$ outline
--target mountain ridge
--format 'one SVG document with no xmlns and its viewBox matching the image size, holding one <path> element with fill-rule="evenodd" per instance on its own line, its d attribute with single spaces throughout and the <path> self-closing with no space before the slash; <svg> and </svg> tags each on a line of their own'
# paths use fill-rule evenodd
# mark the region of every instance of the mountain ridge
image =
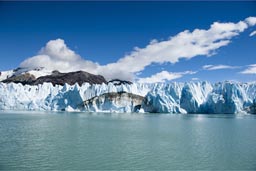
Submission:
<svg viewBox="0 0 256 171">
<path fill-rule="evenodd" d="M 4 83 L 20 83 L 23 85 L 35 85 L 42 84 L 46 82 L 50 82 L 51 83 L 55 86 L 56 85 L 63 85 L 66 83 L 70 85 L 73 85 L 77 83 L 81 86 L 84 83 L 94 84 L 98 84 L 107 83 L 107 82 L 104 77 L 100 75 L 96 75 L 83 71 L 76 71 L 72 72 L 62 73 L 56 70 L 52 71 L 51 74 L 38 74 L 43 76 L 36 77 L 34 74 L 30 73 L 31 71 L 40 73 L 39 72 L 43 69 L 26 70 L 22 68 L 18 68 L 12 71 L 14 72 L 9 76 L 8 74 L 6 78 L 1 81 Z M 10 70 L 9 73 L 11 73 Z"/>
</svg>

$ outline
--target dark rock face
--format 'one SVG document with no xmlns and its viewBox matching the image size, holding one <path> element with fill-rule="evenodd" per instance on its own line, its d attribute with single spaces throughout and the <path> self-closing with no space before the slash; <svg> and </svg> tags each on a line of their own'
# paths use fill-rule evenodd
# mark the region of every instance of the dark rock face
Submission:
<svg viewBox="0 0 256 171">
<path fill-rule="evenodd" d="M 24 85 L 27 84 L 31 84 L 29 85 L 33 84 L 33 83 L 36 79 L 34 75 L 27 73 L 24 74 L 16 76 L 13 76 L 2 81 L 2 82 L 7 83 L 12 83 L 10 82 L 16 83 L 20 83 Z"/>
<path fill-rule="evenodd" d="M 113 80 L 108 81 L 108 83 L 113 83 L 115 85 L 128 84 L 134 84 L 132 82 L 124 80 L 117 79 L 113 79 Z"/>
<path fill-rule="evenodd" d="M 24 85 L 26 84 L 33 85 L 43 84 L 45 82 L 49 82 L 53 84 L 54 85 L 63 85 L 66 83 L 70 85 L 75 85 L 73 84 L 77 83 L 81 86 L 82 84 L 86 82 L 92 84 L 98 84 L 107 83 L 107 82 L 103 76 L 90 74 L 90 73 L 82 71 L 73 72 L 65 73 L 61 73 L 57 71 L 53 71 L 52 75 L 43 76 L 36 79 L 35 76 L 28 73 L 23 74 L 15 76 L 13 76 L 5 80 L 2 81 L 5 83 L 9 83 L 13 82 L 16 83 L 20 83 Z"/>
<path fill-rule="evenodd" d="M 81 71 L 66 73 L 61 73 L 57 71 L 54 71 L 52 75 L 43 76 L 38 78 L 33 84 L 35 85 L 42 84 L 45 82 L 50 82 L 54 85 L 63 85 L 66 83 L 70 85 L 75 85 L 73 84 L 77 83 L 81 86 L 83 83 L 87 82 L 91 84 L 98 84 L 107 83 L 107 82 L 103 76 L 98 75 L 94 75 L 87 72 Z"/>
</svg>

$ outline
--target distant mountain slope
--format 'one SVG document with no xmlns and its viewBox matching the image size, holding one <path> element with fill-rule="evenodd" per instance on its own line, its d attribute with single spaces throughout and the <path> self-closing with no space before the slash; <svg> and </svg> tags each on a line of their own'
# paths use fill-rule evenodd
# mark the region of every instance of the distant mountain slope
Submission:
<svg viewBox="0 0 256 171">
<path fill-rule="evenodd" d="M 42 84 L 46 82 L 50 82 L 54 85 L 63 85 L 66 83 L 70 85 L 75 85 L 73 84 L 77 83 L 81 86 L 82 84 L 86 82 L 92 84 L 98 84 L 107 83 L 107 82 L 103 76 L 99 75 L 90 74 L 90 73 L 84 71 L 80 71 L 65 73 L 61 73 L 57 71 L 53 71 L 50 75 L 44 75 L 38 72 L 42 72 L 33 70 L 33 74 L 31 74 L 31 71 L 26 71 L 18 73 L 17 72 L 17 71 L 12 73 L 14 74 L 1 81 L 5 83 L 9 83 L 13 82 L 16 83 L 20 83 L 24 85 L 28 84 L 29 85 L 35 85 Z M 43 75 L 43 76 L 36 77 L 35 75 Z"/>
<path fill-rule="evenodd" d="M 36 79 L 37 78 L 33 75 L 29 73 L 24 73 L 26 74 L 17 75 L 17 76 L 15 75 L 8 78 L 2 81 L 2 82 L 7 83 L 12 83 L 10 82 L 16 83 L 20 83 L 24 85 L 27 84 L 32 85 L 33 83 Z"/>
<path fill-rule="evenodd" d="M 42 76 L 35 80 L 34 85 L 42 84 L 45 82 L 50 82 L 54 85 L 63 85 L 66 83 L 70 85 L 75 85 L 73 84 L 77 83 L 81 86 L 82 84 L 86 82 L 92 84 L 98 84 L 107 83 L 107 82 L 104 77 L 100 75 L 96 75 L 88 73 L 89 72 L 79 71 L 66 73 L 62 73 L 55 71 L 52 75 Z"/>
</svg>

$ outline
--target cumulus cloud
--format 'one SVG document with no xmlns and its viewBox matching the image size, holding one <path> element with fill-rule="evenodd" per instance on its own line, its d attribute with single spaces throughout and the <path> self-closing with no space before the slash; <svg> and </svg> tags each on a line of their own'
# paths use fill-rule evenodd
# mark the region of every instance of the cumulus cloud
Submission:
<svg viewBox="0 0 256 171">
<path fill-rule="evenodd" d="M 174 72 L 162 71 L 160 72 L 155 74 L 149 77 L 143 78 L 141 78 L 137 81 L 140 83 L 157 83 L 169 81 L 177 79 L 183 77 L 185 75 L 189 74 L 193 74 L 197 73 L 192 71 L 178 72 Z"/>
<path fill-rule="evenodd" d="M 256 74 L 256 64 L 252 64 L 248 66 L 248 68 L 241 72 L 239 73 L 244 74 Z"/>
<path fill-rule="evenodd" d="M 256 31 L 252 31 L 254 32 L 251 32 L 249 36 L 253 36 L 256 35 Z"/>
<path fill-rule="evenodd" d="M 97 73 L 97 68 L 100 66 L 97 64 L 87 60 L 85 60 L 69 48 L 67 46 L 64 41 L 65 40 L 59 39 L 55 39 L 57 40 L 52 40 L 47 43 L 45 47 L 42 48 L 39 52 L 39 54 L 33 57 L 27 59 L 20 64 L 20 67 L 34 68 L 39 67 L 44 67 L 50 70 L 58 70 L 63 72 L 67 72 L 81 70 L 86 70 L 89 72 L 93 73 Z"/>
<path fill-rule="evenodd" d="M 238 68 L 238 66 L 234 66 L 224 65 L 204 65 L 202 68 L 205 70 L 214 70 L 229 69 L 234 69 Z"/>
<path fill-rule="evenodd" d="M 45 67 L 49 69 L 68 72 L 69 71 L 82 70 L 96 74 L 100 74 L 109 79 L 117 78 L 121 79 L 132 80 L 137 73 L 143 71 L 145 68 L 153 63 L 161 64 L 166 63 L 177 63 L 181 59 L 190 59 L 200 55 L 209 56 L 214 55 L 217 49 L 228 45 L 233 37 L 237 36 L 247 28 L 256 24 L 256 17 L 249 17 L 244 20 L 236 23 L 229 22 L 227 23 L 214 22 L 209 29 L 196 29 L 192 31 L 186 30 L 164 41 L 152 40 L 145 48 L 136 48 L 131 52 L 118 60 L 117 62 L 104 65 L 100 65 L 91 61 L 82 58 L 68 47 L 62 39 L 52 40 L 48 42 L 44 48 L 42 48 L 38 55 L 30 58 L 24 61 L 19 65 L 22 67 Z"/>
</svg>

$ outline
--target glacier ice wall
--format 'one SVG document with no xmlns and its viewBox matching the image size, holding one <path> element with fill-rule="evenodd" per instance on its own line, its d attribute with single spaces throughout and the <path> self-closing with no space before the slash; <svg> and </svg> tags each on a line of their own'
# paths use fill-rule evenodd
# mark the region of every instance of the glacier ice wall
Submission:
<svg viewBox="0 0 256 171">
<path fill-rule="evenodd" d="M 220 114 L 224 113 L 228 114 L 241 113 L 255 113 L 256 103 L 256 83 L 240 83 L 224 82 L 213 84 L 206 82 L 191 82 L 187 83 L 173 83 L 160 86 L 152 90 L 146 95 L 145 100 L 143 105 L 144 109 L 148 112 L 173 113 L 205 113 Z"/>
<path fill-rule="evenodd" d="M 213 89 L 211 93 L 209 94 L 207 99 L 201 107 L 201 112 L 206 113 L 226 113 L 230 114 L 235 113 L 251 113 L 250 111 L 250 107 L 255 104 L 256 96 L 256 84 L 254 83 L 243 83 L 245 84 L 238 83 L 226 82 L 224 83 L 217 83 L 213 85 Z"/>
<path fill-rule="evenodd" d="M 39 85 L 34 86 L 10 83 L 11 84 L 0 83 L 0 110 L 30 110 L 53 111 L 85 111 L 100 112 L 100 110 L 92 110 L 95 109 L 103 109 L 99 106 L 104 104 L 94 104 L 98 107 L 84 108 L 83 102 L 94 97 L 97 97 L 103 94 L 117 92 L 124 92 L 131 93 L 137 95 L 144 96 L 151 90 L 154 85 L 146 84 L 123 84 L 116 87 L 113 83 L 97 85 L 99 84 L 91 85 L 86 83 L 81 86 L 77 84 L 71 86 L 67 84 L 63 86 L 54 86 L 50 83 L 46 83 Z M 104 112 L 109 111 L 123 112 L 123 110 L 111 110 L 115 108 L 120 109 L 123 107 L 127 108 L 126 112 L 132 112 L 132 106 L 126 106 L 133 104 L 128 101 L 126 102 L 121 102 L 114 106 L 109 105 L 109 110 L 104 110 Z M 124 100 L 130 100 L 129 99 L 121 99 Z"/>
<path fill-rule="evenodd" d="M 142 108 L 143 108 L 145 112 L 160 113 L 187 113 L 186 110 L 182 109 L 180 106 L 181 93 L 184 86 L 184 84 L 180 83 L 173 83 L 171 84 L 156 84 L 150 92 L 146 95 L 142 104 Z"/>
<path fill-rule="evenodd" d="M 244 83 L 222 82 L 214 84 L 210 84 L 209 82 L 198 82 L 178 83 L 175 82 L 167 84 L 162 83 L 154 84 L 138 84 L 140 83 L 115 85 L 111 83 L 98 85 L 91 85 L 86 83 L 81 86 L 77 84 L 71 86 L 67 84 L 63 86 L 54 86 L 50 83 L 45 83 L 41 85 L 32 86 L 10 83 L 11 84 L 0 83 L 0 110 L 26 110 L 61 111 L 61 110 L 70 111 L 109 112 L 133 112 L 135 106 L 141 106 L 141 111 L 159 113 L 233 113 L 256 113 L 256 83 Z M 143 100 L 136 101 L 137 96 L 132 96 L 125 94 L 112 98 L 107 97 L 112 93 L 117 93 L 119 92 L 124 92 L 143 97 Z M 91 99 L 95 99 L 90 105 L 85 107 L 85 102 Z"/>
<path fill-rule="evenodd" d="M 141 105 L 144 98 L 143 96 L 137 95 L 131 93 L 123 92 L 112 92 L 110 93 L 106 93 L 101 95 L 85 101 L 84 103 L 84 107 L 85 111 L 104 112 L 117 112 L 122 113 L 133 112 L 137 112 L 141 109 Z"/>
</svg>

